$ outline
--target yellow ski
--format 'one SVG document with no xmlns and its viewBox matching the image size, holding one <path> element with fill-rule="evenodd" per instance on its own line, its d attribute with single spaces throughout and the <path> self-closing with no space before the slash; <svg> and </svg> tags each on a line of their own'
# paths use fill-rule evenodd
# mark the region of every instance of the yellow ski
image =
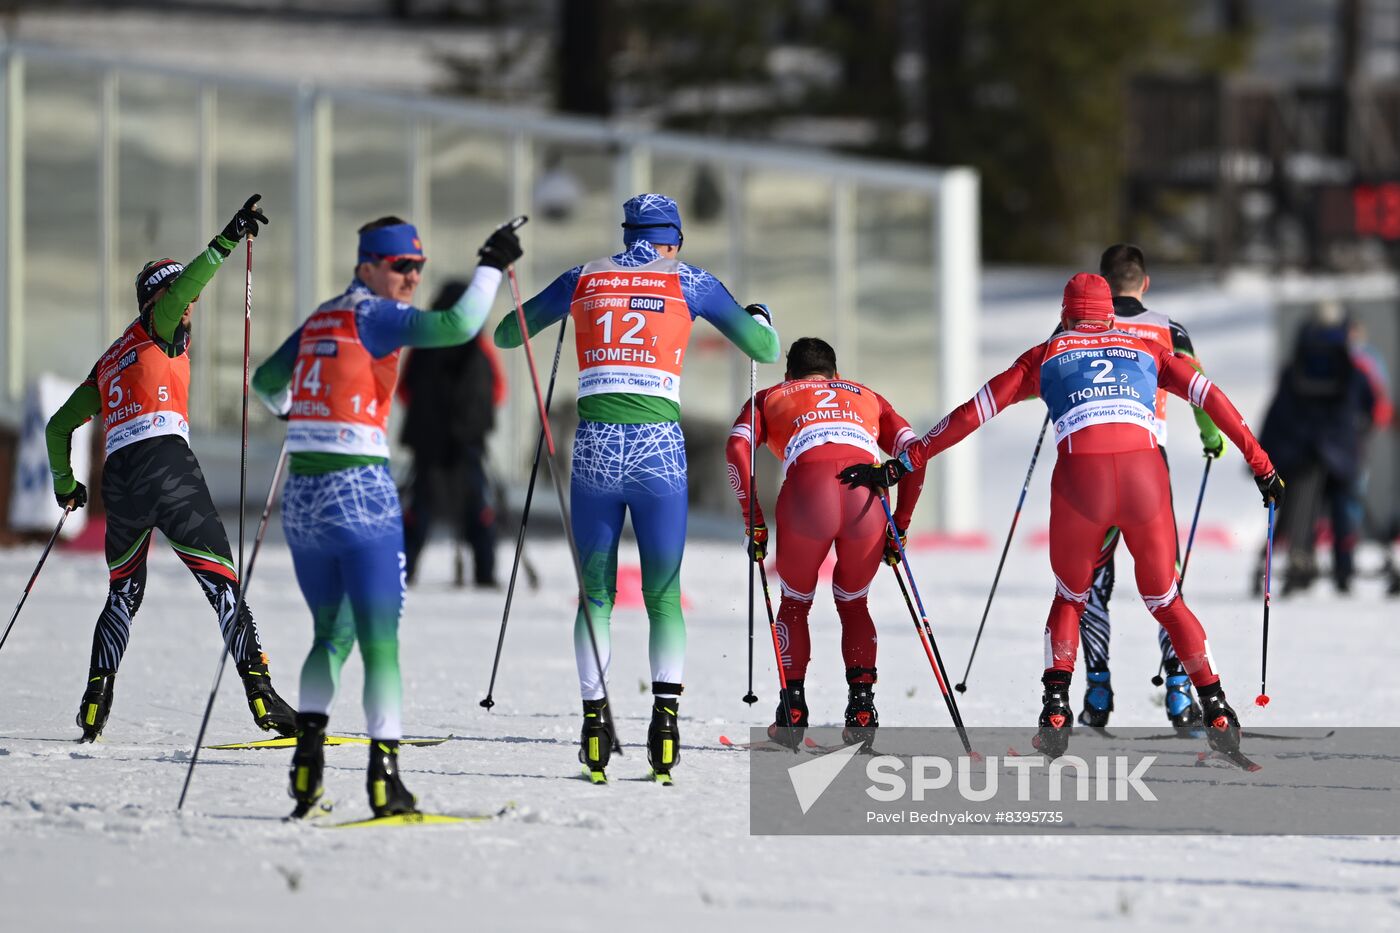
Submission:
<svg viewBox="0 0 1400 933">
<path fill-rule="evenodd" d="M 279 737 L 252 742 L 204 746 L 204 748 L 212 750 L 253 750 L 273 748 L 295 748 L 297 739 L 293 737 Z M 323 745 L 330 746 L 353 744 L 367 745 L 370 741 L 368 737 L 327 734 Z M 439 745 L 455 737 L 451 735 L 440 738 L 402 739 L 399 745 L 425 747 Z"/>
</svg>

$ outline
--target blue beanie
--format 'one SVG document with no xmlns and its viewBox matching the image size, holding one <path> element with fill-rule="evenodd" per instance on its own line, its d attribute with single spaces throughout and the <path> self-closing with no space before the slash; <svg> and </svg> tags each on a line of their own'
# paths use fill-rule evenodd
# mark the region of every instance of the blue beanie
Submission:
<svg viewBox="0 0 1400 933">
<path fill-rule="evenodd" d="M 396 256 L 424 257 L 422 246 L 417 229 L 411 224 L 404 223 L 373 229 L 360 234 L 358 245 L 358 262 L 374 262 L 385 257 Z"/>
<path fill-rule="evenodd" d="M 681 219 L 678 206 L 674 200 L 664 195 L 652 193 L 636 195 L 624 203 L 623 242 L 629 246 L 638 241 L 643 240 L 662 245 L 679 245 L 681 241 Z"/>
</svg>

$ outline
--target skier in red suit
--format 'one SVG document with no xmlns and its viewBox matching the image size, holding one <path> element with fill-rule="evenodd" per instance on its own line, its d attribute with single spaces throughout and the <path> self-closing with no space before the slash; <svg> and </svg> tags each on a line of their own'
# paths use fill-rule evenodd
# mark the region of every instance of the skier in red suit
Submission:
<svg viewBox="0 0 1400 933">
<path fill-rule="evenodd" d="M 1284 483 L 1229 399 L 1183 356 L 1115 329 L 1111 293 L 1103 277 L 1081 272 L 1067 282 L 1061 307 L 1064 330 L 1031 349 L 895 459 L 880 465 L 861 464 L 842 471 L 841 480 L 853 485 L 890 486 L 966 436 L 1010 404 L 1040 396 L 1051 410 L 1058 453 L 1051 493 L 1050 556 L 1057 586 L 1045 630 L 1044 694 L 1036 746 L 1051 759 L 1067 749 L 1072 718 L 1068 693 L 1079 642 L 1079 621 L 1088 597 L 1096 557 L 1107 530 L 1117 525 L 1134 559 L 1138 589 L 1148 608 L 1168 634 L 1200 698 L 1210 746 L 1220 752 L 1238 752 L 1240 736 L 1238 717 L 1228 704 L 1201 625 L 1180 594 L 1175 564 L 1175 540 L 1168 477 L 1156 443 L 1154 397 L 1159 386 L 1202 408 L 1245 456 L 1266 503 L 1282 501 Z"/>
<path fill-rule="evenodd" d="M 898 549 L 888 531 L 883 509 L 869 491 L 846 489 L 836 480 L 834 470 L 879 458 L 881 449 L 897 455 L 918 438 L 907 422 L 874 390 L 838 376 L 834 348 L 819 338 L 800 338 L 789 349 L 784 382 L 756 393 L 756 436 L 750 436 L 751 406 L 746 402 L 732 428 L 726 451 L 730 480 L 747 523 L 749 514 L 751 448 L 766 444 L 782 463 L 784 481 L 777 502 L 777 568 L 782 594 L 776 625 L 786 685 L 769 733 L 774 740 L 796 748 L 808 721 L 804 679 L 810 658 L 809 613 L 815 596 L 819 568 L 834 546 L 837 555 L 831 586 L 842 628 L 842 652 L 848 689 L 845 728 L 846 741 L 870 742 L 878 725 L 873 688 L 876 678 L 876 630 L 867 605 L 867 593 L 882 560 L 898 562 Z M 924 470 L 912 471 L 900 484 L 894 522 L 903 536 L 922 488 Z M 769 536 L 761 509 L 755 501 L 749 547 L 751 559 L 763 561 Z"/>
</svg>

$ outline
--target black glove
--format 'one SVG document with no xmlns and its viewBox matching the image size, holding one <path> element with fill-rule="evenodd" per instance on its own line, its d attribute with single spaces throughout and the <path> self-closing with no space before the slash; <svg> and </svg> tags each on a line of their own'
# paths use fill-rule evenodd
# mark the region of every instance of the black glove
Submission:
<svg viewBox="0 0 1400 933">
<path fill-rule="evenodd" d="M 765 524 L 758 522 L 750 531 L 747 549 L 750 557 L 753 561 L 761 563 L 766 559 L 769 536 L 769 532 Z"/>
<path fill-rule="evenodd" d="M 236 243 L 245 236 L 254 237 L 258 234 L 258 223 L 266 224 L 270 221 L 257 205 L 261 198 L 261 194 L 254 194 L 245 203 L 224 228 L 221 235 L 224 239 Z M 223 251 L 214 240 L 210 244 Z"/>
<path fill-rule="evenodd" d="M 901 550 L 907 542 L 907 529 L 899 529 L 899 537 L 897 543 L 891 531 L 890 524 L 886 522 L 885 542 L 883 558 L 886 563 L 892 566 L 898 565 L 901 560 Z"/>
<path fill-rule="evenodd" d="M 67 510 L 71 501 L 73 510 L 82 508 L 88 503 L 88 491 L 84 484 L 75 481 L 75 488 L 66 494 L 55 491 L 55 496 L 59 505 Z"/>
<path fill-rule="evenodd" d="M 889 488 L 896 485 L 902 477 L 911 471 L 897 457 L 882 464 L 859 464 L 848 467 L 837 474 L 839 481 L 851 487 Z"/>
<path fill-rule="evenodd" d="M 1260 491 L 1266 506 L 1272 501 L 1276 507 L 1281 507 L 1284 501 L 1285 483 L 1276 470 L 1272 470 L 1263 476 L 1255 476 L 1255 482 Z"/>
<path fill-rule="evenodd" d="M 1209 459 L 1214 459 L 1222 456 L 1226 448 L 1226 442 L 1223 433 L 1218 432 L 1209 440 L 1202 438 L 1204 456 Z"/>
<path fill-rule="evenodd" d="M 516 261 L 524 254 L 515 231 L 507 225 L 495 230 L 478 251 L 480 265 L 502 270 Z"/>
<path fill-rule="evenodd" d="M 746 312 L 752 316 L 761 318 L 771 325 L 772 321 L 772 315 L 766 304 L 760 303 L 752 303 L 745 307 Z"/>
</svg>

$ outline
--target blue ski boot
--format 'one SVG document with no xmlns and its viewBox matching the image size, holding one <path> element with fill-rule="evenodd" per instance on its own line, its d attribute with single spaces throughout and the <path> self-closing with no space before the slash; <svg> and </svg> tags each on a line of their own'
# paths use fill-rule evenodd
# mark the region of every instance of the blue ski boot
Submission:
<svg viewBox="0 0 1400 933">
<path fill-rule="evenodd" d="M 1165 679 L 1166 687 L 1165 705 L 1167 715 L 1172 725 L 1178 732 L 1189 733 L 1201 729 L 1202 713 L 1192 694 L 1190 678 L 1184 673 L 1169 674 Z"/>
<path fill-rule="evenodd" d="M 1109 670 L 1087 670 L 1087 682 L 1083 707 L 1078 717 L 1079 723 L 1092 728 L 1102 728 L 1107 726 L 1110 713 L 1114 710 L 1113 693 Z"/>
</svg>

